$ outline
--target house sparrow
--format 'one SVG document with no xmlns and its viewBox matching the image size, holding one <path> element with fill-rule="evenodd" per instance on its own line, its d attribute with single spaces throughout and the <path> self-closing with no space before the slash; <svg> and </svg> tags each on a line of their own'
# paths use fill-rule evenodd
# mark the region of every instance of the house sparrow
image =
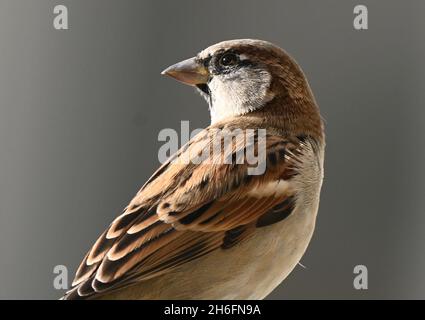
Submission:
<svg viewBox="0 0 425 320">
<path fill-rule="evenodd" d="M 196 88 L 207 100 L 211 115 L 211 125 L 193 138 L 154 173 L 119 216 L 109 226 L 86 255 L 78 270 L 71 290 L 66 293 L 65 299 L 263 299 L 286 278 L 300 260 L 308 245 L 314 229 L 323 177 L 324 141 L 323 125 L 317 105 L 303 72 L 298 65 L 284 50 L 266 41 L 243 39 L 222 42 L 209 47 L 194 57 L 167 68 L 163 73 Z M 265 129 L 265 171 L 261 174 L 249 174 L 250 163 L 191 161 L 176 161 L 183 158 L 190 159 L 201 150 L 211 147 L 213 132 L 234 130 Z M 247 142 L 234 144 L 221 154 L 235 160 L 239 151 L 247 149 Z"/>
</svg>

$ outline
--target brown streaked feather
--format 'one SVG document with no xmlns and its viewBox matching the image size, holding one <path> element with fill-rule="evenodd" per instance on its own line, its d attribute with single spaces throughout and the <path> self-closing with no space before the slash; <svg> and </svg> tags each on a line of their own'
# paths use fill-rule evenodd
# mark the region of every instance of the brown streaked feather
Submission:
<svg viewBox="0 0 425 320">
<path fill-rule="evenodd" d="M 277 211 L 276 206 L 295 196 L 291 188 L 279 194 L 268 194 L 264 196 L 253 196 L 249 192 L 253 190 L 261 190 L 267 183 L 281 179 L 290 180 L 296 173 L 298 155 L 302 152 L 302 145 L 298 138 L 285 138 L 276 134 L 267 135 L 267 170 L 262 176 L 247 176 L 247 164 L 227 164 L 215 163 L 185 164 L 174 161 L 181 157 L 192 157 L 193 150 L 197 151 L 206 138 L 211 144 L 210 127 L 193 139 L 173 157 L 173 161 L 167 161 L 142 188 L 121 215 L 115 219 L 94 245 L 78 269 L 73 285 L 78 289 L 72 289 L 66 298 L 74 298 L 78 295 L 92 297 L 130 285 L 135 282 L 158 276 L 191 260 L 196 259 L 214 250 L 226 250 L 247 238 L 257 225 L 265 225 L 261 217 L 269 212 Z M 247 128 L 251 127 L 258 128 L 258 123 L 253 124 L 249 122 L 239 123 L 235 120 L 231 123 L 220 123 L 215 126 Z M 229 152 L 231 156 L 247 146 L 235 144 Z M 287 213 L 291 210 L 284 206 Z"/>
<path fill-rule="evenodd" d="M 280 203 L 274 207 L 274 208 L 263 215 L 257 220 L 256 227 L 263 227 L 271 225 L 283 220 L 289 216 L 293 212 L 295 204 L 295 196 L 290 196 Z"/>
<path fill-rule="evenodd" d="M 241 225 L 225 232 L 225 236 L 221 245 L 222 250 L 223 249 L 228 249 L 232 247 L 238 243 L 242 241 L 251 235 L 255 229 L 255 225 L 251 223 L 252 224 L 245 225 Z"/>
</svg>

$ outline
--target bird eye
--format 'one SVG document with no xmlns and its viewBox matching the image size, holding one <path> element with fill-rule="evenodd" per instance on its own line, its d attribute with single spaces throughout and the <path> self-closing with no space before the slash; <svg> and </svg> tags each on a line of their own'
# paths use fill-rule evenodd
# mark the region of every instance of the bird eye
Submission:
<svg viewBox="0 0 425 320">
<path fill-rule="evenodd" d="M 220 65 L 225 66 L 229 66 L 234 65 L 238 62 L 238 58 L 236 55 L 236 54 L 231 53 L 227 53 L 222 56 L 219 61 Z"/>
</svg>

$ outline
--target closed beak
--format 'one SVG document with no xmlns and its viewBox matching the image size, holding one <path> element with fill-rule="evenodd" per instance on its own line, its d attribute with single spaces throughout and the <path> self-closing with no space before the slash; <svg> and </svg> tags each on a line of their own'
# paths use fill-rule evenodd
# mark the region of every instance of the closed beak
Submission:
<svg viewBox="0 0 425 320">
<path fill-rule="evenodd" d="M 207 68 L 197 61 L 196 58 L 191 58 L 175 64 L 165 69 L 161 74 L 169 76 L 183 83 L 190 85 L 196 85 L 203 84 L 207 83 L 210 75 Z"/>
</svg>

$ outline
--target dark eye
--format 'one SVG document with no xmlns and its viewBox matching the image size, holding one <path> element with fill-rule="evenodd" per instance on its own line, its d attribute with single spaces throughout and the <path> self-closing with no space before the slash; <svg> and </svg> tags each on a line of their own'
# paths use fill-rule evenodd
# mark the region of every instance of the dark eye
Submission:
<svg viewBox="0 0 425 320">
<path fill-rule="evenodd" d="M 234 65 L 238 62 L 238 58 L 236 54 L 230 53 L 226 53 L 221 57 L 219 61 L 220 65 L 225 66 L 230 66 Z"/>
</svg>

